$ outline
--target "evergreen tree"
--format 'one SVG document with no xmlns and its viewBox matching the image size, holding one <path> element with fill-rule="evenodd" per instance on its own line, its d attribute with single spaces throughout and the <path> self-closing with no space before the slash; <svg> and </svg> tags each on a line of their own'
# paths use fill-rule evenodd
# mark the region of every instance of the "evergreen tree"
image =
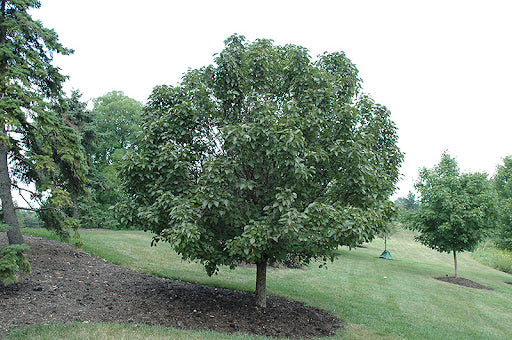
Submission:
<svg viewBox="0 0 512 340">
<path fill-rule="evenodd" d="M 11 193 L 12 188 L 22 188 L 22 184 L 35 183 L 37 189 L 32 198 L 41 198 L 42 191 L 49 191 L 51 196 L 51 204 L 59 206 L 72 205 L 73 195 L 81 190 L 84 168 L 79 149 L 80 138 L 64 121 L 63 112 L 57 109 L 61 106 L 62 84 L 67 78 L 60 73 L 60 69 L 52 64 L 55 54 L 69 55 L 73 51 L 64 47 L 59 43 L 56 31 L 44 27 L 40 21 L 33 20 L 29 13 L 29 9 L 41 7 L 38 0 L 0 0 L 0 7 L 0 193 L 4 220 L 10 227 L 8 234 L 9 243 L 23 243 L 23 238 L 20 232 Z"/>
</svg>

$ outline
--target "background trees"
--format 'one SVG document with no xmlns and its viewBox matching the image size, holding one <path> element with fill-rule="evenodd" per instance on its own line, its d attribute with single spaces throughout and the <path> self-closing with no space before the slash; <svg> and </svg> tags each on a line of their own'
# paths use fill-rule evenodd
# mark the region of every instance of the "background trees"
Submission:
<svg viewBox="0 0 512 340">
<path fill-rule="evenodd" d="M 492 229 L 496 224 L 497 212 L 495 203 L 495 196 L 486 175 L 481 173 L 465 173 L 461 174 L 455 159 L 446 153 L 443 153 L 440 163 L 431 169 L 424 168 L 420 171 L 420 175 L 415 187 L 421 195 L 419 208 L 411 214 L 412 228 L 422 233 L 416 239 L 425 245 L 441 252 L 452 252 L 454 256 L 455 277 L 458 277 L 458 271 L 456 253 L 473 249 L 482 239 L 488 230 Z"/>
<path fill-rule="evenodd" d="M 248 44 L 243 37 L 235 35 L 226 40 L 224 50 L 216 57 L 214 65 L 188 71 L 179 87 L 161 86 L 155 88 L 143 113 L 142 136 L 136 151 L 129 153 L 121 171 L 129 197 L 119 208 L 123 213 L 123 222 L 142 226 L 156 234 L 154 241 L 167 240 L 183 258 L 202 262 L 208 274 L 212 276 L 220 265 L 233 266 L 242 261 L 257 264 L 256 294 L 258 306 L 265 306 L 266 265 L 293 255 L 305 263 L 315 258 L 329 258 L 339 245 L 355 245 L 372 239 L 388 218 L 391 211 L 388 198 L 394 189 L 402 156 L 397 146 L 396 128 L 389 118 L 389 110 L 359 93 L 360 82 L 356 68 L 343 53 L 324 54 L 314 63 L 304 47 L 291 45 L 276 46 L 269 40 L 258 40 Z"/>
<path fill-rule="evenodd" d="M 85 193 L 81 195 L 73 195 L 73 207 L 70 212 L 82 227 L 95 228 L 117 228 L 119 224 L 111 207 L 118 203 L 124 194 L 118 174 L 117 165 L 127 150 L 134 147 L 136 136 L 140 129 L 140 119 L 142 104 L 126 96 L 121 91 L 113 91 L 93 100 L 94 106 L 90 111 L 86 103 L 81 101 L 81 94 L 77 91 L 73 91 L 70 97 L 65 99 L 63 103 L 66 123 L 76 131 L 81 137 L 81 147 L 84 151 L 88 169 L 85 179 Z M 62 227 L 62 220 L 54 211 L 44 210 L 39 214 L 45 222 L 47 227 L 60 231 L 62 236 L 67 237 L 67 233 Z"/>
<path fill-rule="evenodd" d="M 87 160 L 89 167 L 89 172 L 87 176 L 87 187 L 90 195 L 79 203 L 80 217 L 82 225 L 94 228 L 118 228 L 119 224 L 111 207 L 120 202 L 124 194 L 120 179 L 118 175 L 117 166 L 119 162 L 128 150 L 135 148 L 137 135 L 140 130 L 142 104 L 118 91 L 113 91 L 93 100 L 94 106 L 91 112 L 84 112 L 79 119 L 83 138 L 83 145 L 87 153 Z"/>
<path fill-rule="evenodd" d="M 419 204 L 414 193 L 410 191 L 406 197 L 400 197 L 396 199 L 394 203 L 401 209 L 409 211 L 415 210 L 418 208 Z"/>
<path fill-rule="evenodd" d="M 500 216 L 499 221 L 499 227 L 496 234 L 496 244 L 503 249 L 512 250 L 512 156 L 508 156 L 503 159 L 503 165 L 498 165 L 496 169 L 496 173 L 493 179 L 493 183 L 498 195 L 498 204 Z"/>
</svg>

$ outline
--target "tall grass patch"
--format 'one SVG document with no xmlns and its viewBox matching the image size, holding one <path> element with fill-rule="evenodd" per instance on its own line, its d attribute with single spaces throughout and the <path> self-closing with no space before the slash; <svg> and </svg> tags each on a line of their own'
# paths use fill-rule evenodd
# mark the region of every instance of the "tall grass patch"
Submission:
<svg viewBox="0 0 512 340">
<path fill-rule="evenodd" d="M 504 250 L 497 248 L 493 242 L 489 241 L 481 244 L 473 253 L 474 257 L 479 261 L 496 269 L 508 273 L 512 273 L 512 252 L 510 251 Z"/>
</svg>

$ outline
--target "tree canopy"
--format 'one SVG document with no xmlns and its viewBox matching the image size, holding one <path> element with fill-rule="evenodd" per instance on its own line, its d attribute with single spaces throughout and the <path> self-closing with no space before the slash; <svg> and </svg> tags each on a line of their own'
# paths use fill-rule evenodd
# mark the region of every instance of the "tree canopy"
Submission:
<svg viewBox="0 0 512 340">
<path fill-rule="evenodd" d="M 241 262 L 255 263 L 257 267 L 257 305 L 265 306 L 265 269 L 267 265 L 291 256 L 304 263 L 317 258 L 328 259 L 339 245 L 355 245 L 372 239 L 388 218 L 392 209 L 388 198 L 394 189 L 402 156 L 397 146 L 396 128 L 387 109 L 360 92 L 360 81 L 356 67 L 342 52 L 326 53 L 313 62 L 305 48 L 293 45 L 277 46 L 270 40 L 261 39 L 250 43 L 243 36 L 233 35 L 225 41 L 225 48 L 215 57 L 215 64 L 186 72 L 179 86 L 158 86 L 154 90 L 143 113 L 142 135 L 136 151 L 127 155 L 121 174 L 125 181 L 129 199 L 119 207 L 124 221 L 155 232 L 154 241 L 167 240 L 183 258 L 202 262 L 208 274 L 213 275 L 220 265 L 233 266 Z"/>
<path fill-rule="evenodd" d="M 134 99 L 127 96 L 121 91 L 112 91 L 93 100 L 94 104 L 93 113 L 93 122 L 96 134 L 95 149 L 92 153 L 94 162 L 102 165 L 106 165 L 114 163 L 121 158 L 124 150 L 131 148 L 135 145 L 137 135 L 140 130 L 140 119 L 142 108 L 142 104 Z M 122 153 L 117 155 L 115 153 Z"/>
<path fill-rule="evenodd" d="M 412 228 L 420 232 L 417 240 L 429 247 L 441 252 L 450 252 L 454 253 L 455 277 L 458 277 L 456 253 L 471 250 L 482 240 L 488 230 L 492 229 L 496 224 L 497 213 L 495 201 L 495 195 L 485 173 L 461 173 L 455 159 L 445 152 L 442 156 L 440 163 L 431 169 L 424 168 L 420 171 L 420 175 L 415 187 L 421 196 L 419 208 L 411 214 Z"/>
</svg>

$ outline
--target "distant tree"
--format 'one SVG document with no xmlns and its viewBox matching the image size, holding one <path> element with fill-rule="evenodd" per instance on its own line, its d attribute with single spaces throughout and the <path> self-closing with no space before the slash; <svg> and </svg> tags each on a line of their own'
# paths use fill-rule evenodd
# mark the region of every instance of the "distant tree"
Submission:
<svg viewBox="0 0 512 340">
<path fill-rule="evenodd" d="M 10 244 L 23 243 L 11 193 L 12 188 L 23 190 L 22 183 L 35 183 L 37 191 L 31 195 L 41 198 L 41 192 L 49 192 L 54 204 L 66 204 L 69 200 L 69 186 L 74 179 L 78 178 L 83 170 L 76 147 L 79 139 L 65 123 L 60 111 L 53 109 L 59 105 L 62 92 L 62 84 L 65 79 L 58 68 L 52 65 L 54 55 L 59 53 L 65 55 L 73 52 L 59 44 L 57 33 L 31 18 L 28 10 L 40 7 L 40 2 L 35 0 L 0 0 L 0 109 L 2 113 L 0 121 L 0 195 L 4 220 L 10 227 L 7 233 Z"/>
<path fill-rule="evenodd" d="M 355 245 L 371 240 L 388 221 L 392 209 L 388 197 L 394 190 L 402 157 L 397 145 L 397 133 L 388 110 L 359 92 L 360 86 L 357 69 L 343 53 L 325 53 L 314 63 L 305 48 L 293 45 L 275 46 L 271 40 L 258 40 L 248 44 L 242 36 L 235 35 L 227 39 L 225 49 L 215 58 L 215 65 L 188 71 L 179 87 L 161 86 L 155 88 L 143 113 L 142 136 L 135 152 L 128 153 L 121 174 L 129 194 L 128 200 L 117 208 L 123 213 L 123 221 L 140 226 L 155 233 L 154 241 L 168 241 L 184 259 L 200 260 L 209 275 L 214 274 L 220 265 L 234 266 L 241 262 L 256 263 L 256 305 L 266 306 L 266 266 L 290 256 L 306 263 L 315 258 L 332 259 L 339 245 Z"/>
<path fill-rule="evenodd" d="M 81 203 L 81 220 L 90 227 L 117 228 L 119 224 L 111 207 L 120 202 L 125 193 L 118 175 L 118 164 L 128 150 L 134 148 L 137 136 L 140 131 L 142 104 L 134 99 L 130 98 L 120 91 L 113 91 L 93 100 L 94 104 L 93 110 L 83 117 L 88 117 L 84 130 L 84 140 L 89 133 L 88 144 L 84 146 L 88 154 L 89 173 L 87 186 L 90 193 L 89 199 Z"/>
<path fill-rule="evenodd" d="M 406 197 L 400 197 L 395 200 L 395 204 L 400 208 L 407 210 L 415 210 L 418 208 L 419 204 L 416 198 L 415 194 L 410 191 Z"/>
<path fill-rule="evenodd" d="M 496 237 L 496 244 L 503 249 L 512 250 L 512 156 L 508 156 L 503 159 L 503 165 L 497 165 L 496 173 L 493 179 L 493 183 L 498 195 L 500 219 L 499 220 L 500 223 Z"/>
<path fill-rule="evenodd" d="M 29 210 L 17 210 L 17 213 L 19 221 L 21 227 L 35 228 L 40 227 L 42 226 L 42 222 L 39 218 L 36 212 Z"/>
<path fill-rule="evenodd" d="M 126 151 L 134 146 L 137 135 L 140 131 L 142 104 L 136 100 L 127 96 L 121 91 L 112 91 L 93 100 L 94 104 L 93 113 L 93 123 L 97 137 L 95 141 L 95 149 L 93 155 L 94 163 L 105 165 L 109 165 L 117 161 L 123 156 Z"/>
<path fill-rule="evenodd" d="M 409 223 L 410 219 L 410 215 L 414 213 L 414 211 L 418 209 L 419 205 L 419 201 L 417 200 L 415 194 L 410 191 L 406 197 L 400 197 L 395 200 L 395 204 L 397 208 L 397 212 L 396 216 L 394 220 L 393 226 L 397 227 L 396 226 L 397 223 L 401 225 L 406 227 Z"/>
<path fill-rule="evenodd" d="M 440 163 L 431 169 L 424 168 L 420 172 L 419 178 L 415 186 L 421 196 L 419 208 L 411 215 L 412 229 L 417 230 L 421 234 L 416 238 L 424 245 L 441 252 L 452 252 L 454 257 L 455 277 L 458 277 L 457 253 L 473 249 L 482 239 L 488 230 L 492 229 L 496 224 L 497 215 L 495 195 L 485 173 L 465 173 L 461 174 L 455 159 L 447 153 L 443 153 Z"/>
</svg>

